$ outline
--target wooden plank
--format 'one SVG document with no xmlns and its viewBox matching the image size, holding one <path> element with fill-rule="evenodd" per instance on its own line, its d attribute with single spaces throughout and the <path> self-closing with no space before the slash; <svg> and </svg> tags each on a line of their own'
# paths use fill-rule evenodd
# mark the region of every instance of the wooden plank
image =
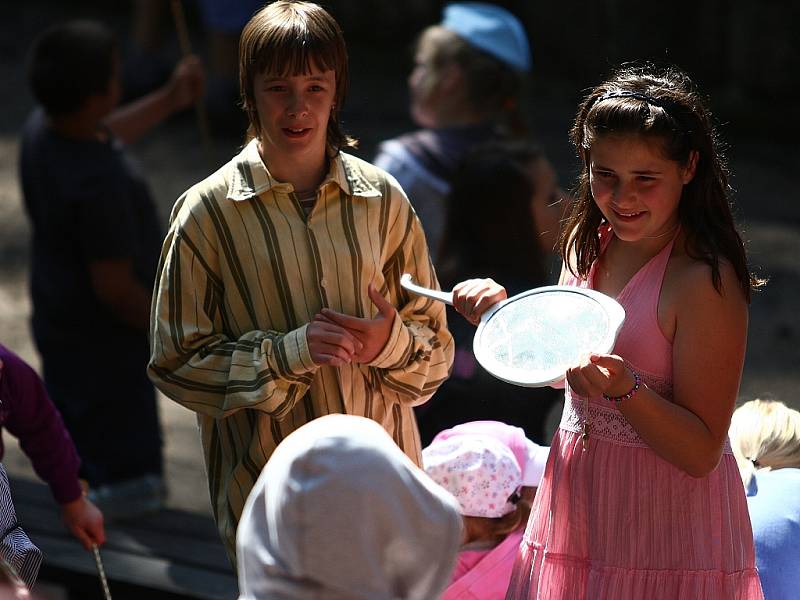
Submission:
<svg viewBox="0 0 800 600">
<path fill-rule="evenodd" d="M 207 516 L 173 509 L 163 509 L 154 513 L 131 519 L 119 520 L 112 522 L 113 528 L 124 529 L 148 529 L 161 532 L 173 532 L 183 536 L 214 541 L 219 541 L 219 533 L 212 519 Z M 39 482 L 18 478 L 11 478 L 10 482 L 15 505 L 19 510 L 31 506 L 48 507 L 58 513 L 58 508 L 51 496 L 46 485 Z"/>
<path fill-rule="evenodd" d="M 107 540 L 104 548 L 146 556 L 158 556 L 176 562 L 223 573 L 233 573 L 223 546 L 218 537 L 211 541 L 194 539 L 171 532 L 162 532 L 147 529 L 139 530 L 135 526 L 121 527 L 115 524 L 111 524 L 106 527 Z M 81 549 L 79 543 L 72 538 L 61 520 L 60 515 L 46 508 L 29 506 L 17 512 L 23 528 L 34 541 L 42 534 L 74 541 L 74 547 L 77 552 Z"/>
<path fill-rule="evenodd" d="M 108 580 L 178 594 L 187 594 L 202 599 L 235 598 L 237 594 L 236 578 L 212 520 L 204 515 L 195 515 L 184 511 L 164 510 L 144 517 L 108 523 L 106 527 L 107 541 L 102 550 Z M 89 577 L 96 577 L 96 568 L 93 559 L 68 532 L 61 519 L 60 512 L 44 484 L 25 480 L 12 480 L 14 500 L 20 522 L 30 537 L 43 550 L 45 566 L 55 572 L 74 573 Z"/>
<path fill-rule="evenodd" d="M 105 569 L 111 586 L 116 581 L 143 587 L 156 589 L 178 594 L 188 595 L 203 600 L 229 600 L 238 596 L 238 588 L 236 579 L 232 572 L 226 575 L 204 569 L 171 562 L 158 557 L 134 555 L 111 549 L 103 549 L 102 556 Z M 81 550 L 76 552 L 74 544 L 59 537 L 40 535 L 36 542 L 45 554 L 44 565 L 53 564 L 63 569 L 89 576 L 96 577 L 97 571 L 91 554 Z"/>
<path fill-rule="evenodd" d="M 163 509 L 157 512 L 132 519 L 120 520 L 115 522 L 115 526 L 124 529 L 151 530 L 165 532 L 174 532 L 182 536 L 200 540 L 204 539 L 221 543 L 218 530 L 212 518 L 206 516 L 173 509 Z"/>
</svg>

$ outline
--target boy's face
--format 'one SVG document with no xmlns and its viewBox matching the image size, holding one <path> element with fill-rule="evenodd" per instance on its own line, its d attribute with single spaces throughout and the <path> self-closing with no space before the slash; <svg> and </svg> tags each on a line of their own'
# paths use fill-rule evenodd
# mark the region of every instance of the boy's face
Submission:
<svg viewBox="0 0 800 600">
<path fill-rule="evenodd" d="M 278 76 L 274 74 L 263 73 L 255 77 L 253 91 L 260 124 L 261 147 L 265 158 L 300 164 L 310 160 L 325 159 L 328 123 L 334 103 L 336 89 L 335 70 L 322 71 L 312 63 L 310 72 L 306 74 Z"/>
<path fill-rule="evenodd" d="M 121 60 L 117 52 L 112 59 L 112 67 L 107 87 L 103 92 L 97 93 L 88 97 L 87 102 L 92 113 L 100 119 L 104 118 L 110 114 L 118 105 L 122 94 L 121 77 Z"/>
<path fill-rule="evenodd" d="M 435 111 L 431 108 L 436 104 L 435 96 L 437 83 L 435 70 L 428 50 L 420 49 L 415 56 L 415 65 L 408 79 L 408 85 L 410 97 L 410 110 L 412 118 L 417 125 L 423 127 L 434 127 L 436 123 Z"/>
</svg>

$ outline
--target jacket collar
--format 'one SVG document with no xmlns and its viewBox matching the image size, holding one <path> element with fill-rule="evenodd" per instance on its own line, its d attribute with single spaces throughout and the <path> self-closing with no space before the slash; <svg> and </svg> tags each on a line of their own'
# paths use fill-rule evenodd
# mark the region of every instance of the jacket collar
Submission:
<svg viewBox="0 0 800 600">
<path fill-rule="evenodd" d="M 272 189 L 278 191 L 289 192 L 293 190 L 291 184 L 281 182 L 271 176 L 258 151 L 258 141 L 253 138 L 234 159 L 233 173 L 228 187 L 227 198 L 236 201 L 248 200 Z M 333 184 L 341 188 L 346 194 L 354 196 L 373 197 L 381 195 L 380 191 L 366 179 L 352 157 L 339 151 L 332 160 L 329 172 L 320 187 Z"/>
</svg>

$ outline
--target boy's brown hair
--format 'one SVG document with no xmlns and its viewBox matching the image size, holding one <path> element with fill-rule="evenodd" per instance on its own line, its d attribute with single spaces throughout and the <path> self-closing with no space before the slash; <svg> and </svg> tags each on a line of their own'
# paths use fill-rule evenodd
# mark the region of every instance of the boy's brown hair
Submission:
<svg viewBox="0 0 800 600">
<path fill-rule="evenodd" d="M 355 147 L 356 141 L 342 131 L 338 116 L 346 96 L 348 85 L 348 56 L 342 32 L 338 24 L 329 13 L 317 4 L 301 1 L 281 0 L 272 3 L 259 10 L 246 25 L 240 37 L 239 58 L 239 73 L 241 102 L 249 121 L 249 137 L 259 137 L 261 128 L 254 95 L 254 83 L 256 76 L 266 73 L 287 76 L 310 73 L 312 67 L 334 71 L 336 86 L 333 105 L 327 129 L 327 147 L 332 154 L 344 147 Z"/>
<path fill-rule="evenodd" d="M 107 26 L 99 22 L 86 20 L 74 20 L 52 26 L 39 35 L 31 48 L 28 59 L 28 80 L 32 93 L 49 116 L 62 116 L 79 111 L 91 95 L 107 93 L 113 76 L 118 49 L 118 43 L 115 35 Z"/>
</svg>

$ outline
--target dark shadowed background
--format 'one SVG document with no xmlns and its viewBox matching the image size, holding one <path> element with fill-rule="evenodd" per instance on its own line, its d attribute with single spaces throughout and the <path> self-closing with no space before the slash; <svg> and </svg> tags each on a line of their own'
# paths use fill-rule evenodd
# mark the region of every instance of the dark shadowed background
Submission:
<svg viewBox="0 0 800 600">
<path fill-rule="evenodd" d="M 800 409 L 800 282 L 800 201 L 795 180 L 800 169 L 800 154 L 796 142 L 800 63 L 800 39 L 795 28 L 800 19 L 800 3 L 784 0 L 757 3 L 740 0 L 676 1 L 661 4 L 618 0 L 590 2 L 568 0 L 561 2 L 499 2 L 521 17 L 530 35 L 534 64 L 526 106 L 534 135 L 546 149 L 566 186 L 571 185 L 576 165 L 566 134 L 581 94 L 622 61 L 646 59 L 673 62 L 688 71 L 710 97 L 723 139 L 727 142 L 736 204 L 753 266 L 771 281 L 753 300 L 748 351 L 740 399 L 772 395 Z M 4 4 L 0 26 L 0 78 L 2 93 L 0 116 L 0 340 L 36 367 L 40 364 L 30 337 L 27 280 L 29 230 L 22 208 L 17 175 L 18 132 L 33 103 L 24 80 L 25 55 L 35 35 L 49 24 L 74 16 L 103 19 L 126 40 L 130 13 L 129 2 L 31 0 Z M 342 117 L 347 130 L 362 141 L 358 154 L 369 160 L 378 141 L 413 128 L 407 114 L 406 78 L 411 64 L 411 45 L 418 30 L 438 20 L 443 3 L 420 0 L 341 0 L 322 3 L 340 20 L 351 54 L 351 91 Z M 215 131 L 211 150 L 205 151 L 192 112 L 177 116 L 130 150 L 144 167 L 164 221 L 174 200 L 186 188 L 211 172 L 236 152 L 242 132 L 235 127 Z M 194 419 L 190 412 L 161 397 L 171 505 L 209 513 L 205 477 Z M 207 52 L 197 10 L 189 1 L 185 6 L 195 49 L 202 55 Z M 34 476 L 13 442 L 5 458 L 10 474 Z"/>
</svg>

